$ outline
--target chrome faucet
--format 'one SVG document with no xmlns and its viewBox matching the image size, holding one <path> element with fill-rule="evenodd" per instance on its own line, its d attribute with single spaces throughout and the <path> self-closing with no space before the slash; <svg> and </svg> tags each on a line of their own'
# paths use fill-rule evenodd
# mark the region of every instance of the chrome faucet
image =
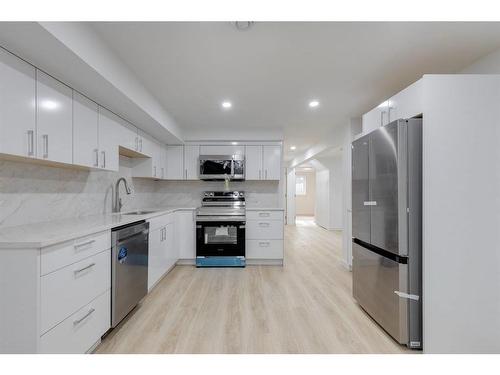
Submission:
<svg viewBox="0 0 500 375">
<path fill-rule="evenodd" d="M 122 207 L 123 206 L 122 201 L 119 195 L 119 185 L 122 180 L 124 182 L 125 190 L 127 195 L 131 194 L 131 190 L 129 186 L 128 185 L 127 180 L 123 177 L 122 177 L 117 180 L 115 187 L 115 197 L 114 212 L 120 212 Z"/>
</svg>

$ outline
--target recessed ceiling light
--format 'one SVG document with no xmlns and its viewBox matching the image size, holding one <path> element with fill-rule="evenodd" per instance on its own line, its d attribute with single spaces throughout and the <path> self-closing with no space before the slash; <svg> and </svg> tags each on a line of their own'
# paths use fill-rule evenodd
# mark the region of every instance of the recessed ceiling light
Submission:
<svg viewBox="0 0 500 375">
<path fill-rule="evenodd" d="M 222 106 L 224 109 L 228 109 L 232 107 L 232 103 L 229 101 L 224 101 L 223 103 L 222 101 Z"/>
<path fill-rule="evenodd" d="M 313 100 L 309 102 L 309 107 L 314 108 L 319 106 L 319 101 L 315 100 Z"/>
<path fill-rule="evenodd" d="M 291 146 L 290 149 L 291 150 L 293 151 L 296 150 L 296 146 Z"/>
<path fill-rule="evenodd" d="M 232 145 L 238 145 L 238 142 L 232 141 L 234 142 L 231 142 Z"/>
</svg>

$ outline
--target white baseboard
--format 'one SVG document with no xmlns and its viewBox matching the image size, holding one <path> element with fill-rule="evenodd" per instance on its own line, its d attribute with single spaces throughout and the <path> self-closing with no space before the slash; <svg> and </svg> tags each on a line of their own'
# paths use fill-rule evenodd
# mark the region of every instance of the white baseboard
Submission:
<svg viewBox="0 0 500 375">
<path fill-rule="evenodd" d="M 246 258 L 246 264 L 251 266 L 256 265 L 275 266 L 283 266 L 283 259 L 250 259 Z"/>
<path fill-rule="evenodd" d="M 342 266 L 348 270 L 348 271 L 352 271 L 352 266 L 348 264 L 345 260 L 342 260 L 341 262 Z"/>
</svg>

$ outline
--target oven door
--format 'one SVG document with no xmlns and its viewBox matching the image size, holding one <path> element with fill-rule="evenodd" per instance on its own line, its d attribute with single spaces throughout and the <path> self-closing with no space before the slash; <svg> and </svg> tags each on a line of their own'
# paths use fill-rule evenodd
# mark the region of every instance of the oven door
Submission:
<svg viewBox="0 0 500 375">
<path fill-rule="evenodd" d="M 198 221 L 196 227 L 197 240 L 196 241 L 196 253 L 197 257 L 224 256 L 245 256 L 245 222 L 237 221 Z"/>
</svg>

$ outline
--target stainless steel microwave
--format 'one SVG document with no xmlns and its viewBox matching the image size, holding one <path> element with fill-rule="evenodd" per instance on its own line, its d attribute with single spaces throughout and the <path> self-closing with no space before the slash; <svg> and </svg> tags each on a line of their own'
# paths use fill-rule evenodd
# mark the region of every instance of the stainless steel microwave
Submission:
<svg viewBox="0 0 500 375">
<path fill-rule="evenodd" d="M 226 177 L 232 180 L 245 180 L 245 159 L 243 155 L 200 155 L 199 160 L 199 178 L 202 180 L 224 180 Z"/>
</svg>

